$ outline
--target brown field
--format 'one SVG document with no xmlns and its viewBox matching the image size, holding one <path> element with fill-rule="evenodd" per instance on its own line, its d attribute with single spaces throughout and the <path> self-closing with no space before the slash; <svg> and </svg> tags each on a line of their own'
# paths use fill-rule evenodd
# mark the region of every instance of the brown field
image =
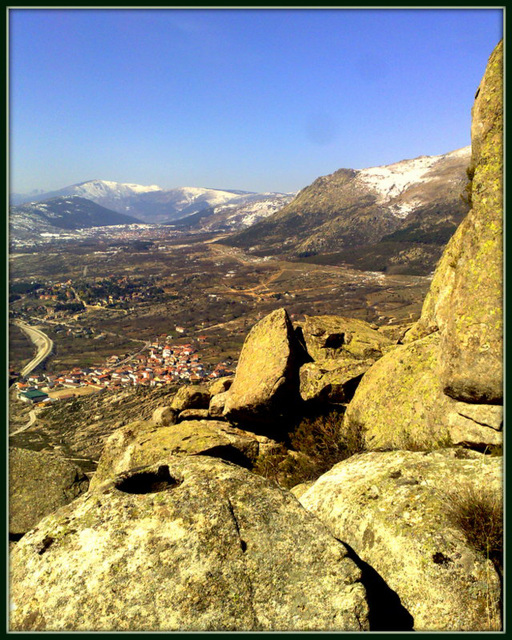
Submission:
<svg viewBox="0 0 512 640">
<path fill-rule="evenodd" d="M 216 362 L 229 356 L 237 358 L 245 336 L 256 321 L 276 308 L 285 307 L 294 321 L 303 319 L 304 315 L 334 314 L 355 317 L 380 325 L 402 324 L 413 321 L 419 316 L 423 299 L 430 284 L 430 278 L 423 276 L 389 275 L 376 272 L 365 272 L 338 266 L 299 263 L 253 256 L 239 249 L 212 243 L 210 238 L 194 237 L 187 241 L 182 238 L 167 241 L 164 250 L 124 251 L 114 254 L 93 252 L 102 250 L 103 245 L 54 248 L 49 253 L 36 252 L 20 258 L 12 257 L 10 271 L 13 283 L 34 279 L 45 282 L 81 279 L 91 283 L 111 275 L 133 277 L 154 275 L 158 285 L 166 292 L 168 299 L 160 302 L 138 302 L 126 310 L 88 307 L 86 311 L 63 319 L 67 326 L 92 328 L 95 337 L 102 332 L 106 334 L 101 340 L 54 333 L 51 324 L 43 324 L 55 343 L 55 355 L 45 364 L 48 370 L 59 371 L 77 365 L 88 366 L 102 363 L 111 354 L 134 353 L 140 349 L 143 342 L 164 334 L 185 342 L 202 335 L 208 336 L 208 343 L 201 349 L 205 362 Z M 30 301 L 26 298 L 12 304 L 11 308 L 20 311 Z M 186 328 L 183 335 L 176 333 L 176 325 Z"/>
</svg>

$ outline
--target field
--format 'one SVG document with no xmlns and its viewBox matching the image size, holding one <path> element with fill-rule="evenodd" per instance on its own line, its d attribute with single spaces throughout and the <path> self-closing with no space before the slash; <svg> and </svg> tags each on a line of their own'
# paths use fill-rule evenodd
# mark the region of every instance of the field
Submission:
<svg viewBox="0 0 512 640">
<path fill-rule="evenodd" d="M 186 342 L 200 335 L 208 337 L 201 354 L 204 361 L 214 363 L 228 357 L 237 358 L 245 336 L 256 321 L 276 308 L 285 307 L 294 321 L 300 321 L 307 315 L 335 314 L 355 317 L 380 325 L 408 324 L 418 317 L 431 278 L 423 276 L 388 275 L 377 272 L 365 272 L 338 266 L 289 262 L 275 258 L 257 256 L 213 242 L 210 236 L 195 236 L 187 240 L 171 238 L 145 250 L 136 249 L 113 252 L 106 242 L 52 248 L 50 252 L 36 252 L 10 258 L 11 283 L 38 281 L 46 284 L 66 281 L 94 283 L 109 277 L 139 278 L 152 276 L 165 293 L 164 300 L 132 302 L 125 309 L 90 306 L 80 313 L 52 312 L 52 303 L 24 296 L 10 305 L 11 311 L 41 325 L 55 343 L 55 353 L 44 366 L 50 371 L 103 363 L 109 355 L 135 353 L 148 341 L 160 335 L 170 335 L 177 342 Z M 16 365 L 28 357 L 17 332 L 11 333 L 11 358 Z"/>
</svg>

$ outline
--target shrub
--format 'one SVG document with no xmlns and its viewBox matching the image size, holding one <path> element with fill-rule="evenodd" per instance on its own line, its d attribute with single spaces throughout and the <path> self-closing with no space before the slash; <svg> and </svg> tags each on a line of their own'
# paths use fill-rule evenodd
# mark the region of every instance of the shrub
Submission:
<svg viewBox="0 0 512 640">
<path fill-rule="evenodd" d="M 327 414 L 303 419 L 295 431 L 289 435 L 292 448 L 312 458 L 316 463 L 320 475 L 329 469 L 335 464 L 365 449 L 363 431 L 359 426 L 353 426 L 347 427 L 343 420 L 343 415 L 338 411 L 334 410 Z"/>
<path fill-rule="evenodd" d="M 362 429 L 358 427 L 351 427 L 347 429 L 343 424 L 343 414 L 335 410 L 327 414 L 303 419 L 294 432 L 289 434 L 291 452 L 282 443 L 269 453 L 260 457 L 254 467 L 252 471 L 274 481 L 285 488 L 290 488 L 298 484 L 315 480 L 338 462 L 364 450 L 364 439 Z"/>
<path fill-rule="evenodd" d="M 461 198 L 464 202 L 468 204 L 471 209 L 472 205 L 472 188 L 473 180 L 476 168 L 472 163 L 471 165 L 466 168 L 466 173 L 468 180 L 463 193 L 461 194 Z"/>
<path fill-rule="evenodd" d="M 469 546 L 492 561 L 496 568 L 501 572 L 503 564 L 503 503 L 501 494 L 497 490 L 485 489 L 478 489 L 473 486 L 456 488 L 446 495 L 447 501 L 447 513 L 450 523 L 463 534 Z"/>
</svg>

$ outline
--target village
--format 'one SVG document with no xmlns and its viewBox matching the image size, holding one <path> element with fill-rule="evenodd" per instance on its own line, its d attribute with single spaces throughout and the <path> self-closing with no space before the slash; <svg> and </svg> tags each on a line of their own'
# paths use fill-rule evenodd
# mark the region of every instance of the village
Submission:
<svg viewBox="0 0 512 640">
<path fill-rule="evenodd" d="M 135 355 L 113 355 L 107 358 L 105 364 L 94 367 L 75 367 L 69 371 L 52 374 L 41 372 L 32 372 L 26 379 L 16 382 L 17 396 L 20 400 L 29 404 L 43 406 L 47 404 L 109 389 L 118 390 L 128 387 L 161 387 L 167 385 L 204 382 L 233 374 L 237 363 L 229 358 L 213 366 L 209 366 L 201 362 L 200 347 L 207 343 L 207 336 L 200 335 L 192 342 L 178 345 L 171 344 L 172 336 L 162 335 L 147 343 L 143 350 Z M 178 332 L 182 327 L 177 327 Z"/>
</svg>

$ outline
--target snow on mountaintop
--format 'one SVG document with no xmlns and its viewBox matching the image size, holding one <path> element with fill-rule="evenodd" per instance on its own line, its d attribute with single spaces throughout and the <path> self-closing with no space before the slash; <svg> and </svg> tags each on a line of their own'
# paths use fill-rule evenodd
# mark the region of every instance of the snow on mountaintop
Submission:
<svg viewBox="0 0 512 640">
<path fill-rule="evenodd" d="M 92 180 L 80 184 L 73 187 L 75 193 L 92 196 L 99 196 L 104 195 L 107 191 L 110 195 L 125 196 L 134 193 L 138 194 L 163 190 L 157 185 L 153 185 L 147 186 L 130 183 L 120 183 L 112 181 L 100 180 Z"/>
<path fill-rule="evenodd" d="M 378 203 L 383 204 L 400 195 L 409 187 L 416 184 L 434 179 L 436 175 L 429 175 L 439 162 L 446 159 L 466 156 L 470 157 L 471 147 L 466 147 L 447 154 L 436 156 L 423 156 L 410 160 L 405 160 L 389 165 L 364 169 L 359 171 L 356 179 L 373 188 L 379 195 Z M 401 217 L 405 212 L 405 208 L 402 204 L 403 211 L 396 213 Z"/>
<path fill-rule="evenodd" d="M 232 192 L 208 188 L 186 187 L 181 187 L 170 191 L 174 191 L 182 196 L 184 202 L 191 203 L 199 199 L 202 201 L 207 200 L 209 206 L 217 206 L 234 199 L 239 199 L 241 195 Z"/>
</svg>

